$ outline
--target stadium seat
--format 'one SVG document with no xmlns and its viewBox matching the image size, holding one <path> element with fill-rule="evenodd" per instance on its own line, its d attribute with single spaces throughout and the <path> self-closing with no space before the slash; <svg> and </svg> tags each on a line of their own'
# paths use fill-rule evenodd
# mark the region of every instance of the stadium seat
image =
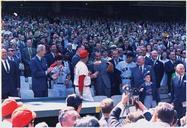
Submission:
<svg viewBox="0 0 187 128">
<path fill-rule="evenodd" d="M 67 91 L 67 95 L 74 94 L 75 92 L 74 93 L 74 88 L 68 88 Z"/>
<path fill-rule="evenodd" d="M 52 89 L 48 89 L 48 97 L 56 97 L 54 93 L 54 90 Z"/>
<path fill-rule="evenodd" d="M 114 95 L 111 97 L 114 102 L 114 105 L 116 105 L 120 102 L 122 95 Z"/>
<path fill-rule="evenodd" d="M 34 94 L 32 90 L 20 90 L 20 94 L 22 99 L 33 99 L 34 98 Z"/>
<path fill-rule="evenodd" d="M 25 82 L 25 77 L 24 76 L 20 76 L 20 89 L 23 90 L 29 90 L 29 83 Z"/>
</svg>

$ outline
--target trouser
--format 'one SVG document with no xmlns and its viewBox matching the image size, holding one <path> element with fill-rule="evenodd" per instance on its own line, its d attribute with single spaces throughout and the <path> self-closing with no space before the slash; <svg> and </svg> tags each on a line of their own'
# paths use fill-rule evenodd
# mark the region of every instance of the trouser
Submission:
<svg viewBox="0 0 187 128">
<path fill-rule="evenodd" d="M 168 81 L 167 79 L 168 89 L 168 93 L 171 93 L 172 90 L 171 81 L 172 76 L 170 75 L 168 75 Z"/>
<path fill-rule="evenodd" d="M 83 88 L 83 95 L 81 97 L 84 99 L 82 100 L 89 101 L 94 101 L 94 99 L 93 99 L 91 91 L 89 86 L 87 86 Z M 79 89 L 76 85 L 75 89 L 75 93 L 78 95 L 80 95 L 79 90 Z"/>
<path fill-rule="evenodd" d="M 34 97 L 48 97 L 48 90 L 42 90 L 44 91 L 39 90 L 35 91 L 37 90 L 33 90 L 34 94 Z"/>
<path fill-rule="evenodd" d="M 111 96 L 116 95 L 120 95 L 121 94 L 120 91 L 120 86 L 119 85 L 121 84 L 115 84 L 115 82 L 111 88 Z"/>
<path fill-rule="evenodd" d="M 156 102 L 159 103 L 160 101 L 160 88 L 158 88 L 156 89 L 157 93 L 157 97 Z"/>
<path fill-rule="evenodd" d="M 24 75 L 26 78 L 31 76 L 31 73 L 30 66 L 26 64 L 23 66 L 25 66 Z"/>
<path fill-rule="evenodd" d="M 10 96 L 14 97 L 18 97 L 18 92 L 16 91 L 10 91 L 12 92 L 2 93 L 2 99 L 5 99 L 9 97 Z"/>
<path fill-rule="evenodd" d="M 177 112 L 178 119 L 182 118 L 185 114 L 186 112 L 186 108 L 182 106 L 182 102 L 176 102 L 178 101 L 174 102 L 174 108 Z"/>
<path fill-rule="evenodd" d="M 65 85 L 61 84 L 54 84 L 53 88 L 54 94 L 54 96 L 59 97 L 66 97 L 67 95 L 67 90 Z"/>
<path fill-rule="evenodd" d="M 156 101 L 154 100 L 153 99 L 152 95 L 147 95 L 146 97 L 145 95 L 144 102 L 145 107 L 149 109 L 150 108 L 152 108 L 156 106 Z"/>
</svg>

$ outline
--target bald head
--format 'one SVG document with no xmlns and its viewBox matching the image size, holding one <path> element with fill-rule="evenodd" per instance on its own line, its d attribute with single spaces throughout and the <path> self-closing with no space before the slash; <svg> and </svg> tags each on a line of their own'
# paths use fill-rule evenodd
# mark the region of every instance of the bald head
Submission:
<svg viewBox="0 0 187 128">
<path fill-rule="evenodd" d="M 176 72 L 181 76 L 183 76 L 185 73 L 185 68 L 183 64 L 178 64 L 176 67 Z"/>
<path fill-rule="evenodd" d="M 140 66 L 144 65 L 145 61 L 145 60 L 143 56 L 138 56 L 137 58 L 137 62 L 138 66 Z"/>
<path fill-rule="evenodd" d="M 76 119 L 80 117 L 80 116 L 77 111 L 75 111 L 73 107 L 68 107 L 64 110 L 61 110 L 61 111 L 59 115 L 59 121 L 61 125 L 61 126 L 66 127 L 73 127 L 75 124 Z"/>
<path fill-rule="evenodd" d="M 153 60 L 156 60 L 158 57 L 158 52 L 155 50 L 151 52 L 151 56 Z"/>
</svg>

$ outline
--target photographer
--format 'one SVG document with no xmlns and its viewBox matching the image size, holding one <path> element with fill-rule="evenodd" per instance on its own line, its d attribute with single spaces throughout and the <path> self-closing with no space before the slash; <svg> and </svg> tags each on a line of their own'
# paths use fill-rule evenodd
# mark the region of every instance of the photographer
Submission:
<svg viewBox="0 0 187 128">
<path fill-rule="evenodd" d="M 120 122 L 120 115 L 122 111 L 127 105 L 130 99 L 129 100 L 129 95 L 125 95 L 125 92 L 122 96 L 122 99 L 121 100 L 111 112 L 110 115 L 109 120 L 108 122 L 110 127 L 123 127 L 124 125 L 127 126 L 127 124 L 125 124 L 122 122 Z M 145 122 L 147 122 L 146 120 L 148 120 L 149 121 L 151 118 L 152 117 L 150 113 L 146 111 L 148 109 L 139 101 L 135 101 L 136 107 L 137 108 L 142 111 L 142 114 Z M 141 119 L 143 118 L 138 118 Z"/>
</svg>

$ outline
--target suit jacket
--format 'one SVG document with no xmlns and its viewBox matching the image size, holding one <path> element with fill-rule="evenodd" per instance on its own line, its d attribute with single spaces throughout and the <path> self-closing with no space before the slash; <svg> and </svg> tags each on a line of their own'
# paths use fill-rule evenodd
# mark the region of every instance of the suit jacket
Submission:
<svg viewBox="0 0 187 128">
<path fill-rule="evenodd" d="M 119 95 L 120 93 L 120 89 L 121 79 L 121 75 L 120 77 L 121 73 L 116 67 L 117 64 L 115 64 L 114 59 L 110 59 L 112 60 L 108 61 L 112 63 L 114 68 L 113 72 L 110 72 L 109 74 L 111 82 L 111 95 Z M 119 59 L 118 62 L 118 63 L 123 60 Z"/>
<path fill-rule="evenodd" d="M 131 84 L 132 82 L 132 87 L 139 88 L 144 82 L 144 74 L 148 72 L 150 72 L 151 76 L 152 82 L 155 83 L 155 74 L 153 68 L 149 65 L 144 65 L 144 69 L 143 73 L 141 72 L 138 65 L 137 66 L 137 67 L 131 69 L 132 75 L 132 79 Z"/>
<path fill-rule="evenodd" d="M 71 60 L 74 55 L 75 55 L 76 51 L 72 49 L 71 51 L 66 48 L 63 52 L 64 55 L 68 55 L 70 58 Z"/>
<path fill-rule="evenodd" d="M 116 67 L 116 63 L 115 65 L 114 59 L 112 59 L 108 62 L 111 62 L 113 64 L 114 70 L 111 74 L 110 72 L 110 77 L 112 85 L 112 86 L 119 85 L 120 85 L 121 81 L 121 77 L 120 74 L 121 76 L 121 71 L 119 71 Z M 122 61 L 124 60 L 119 59 L 118 64 L 121 60 Z"/>
<path fill-rule="evenodd" d="M 48 88 L 47 80 L 47 76 L 45 71 L 47 70 L 47 63 L 45 59 L 46 58 L 42 58 L 41 62 L 37 56 L 33 57 L 35 58 L 32 58 L 30 65 L 31 70 L 32 82 L 32 87 L 33 91 L 46 91 Z"/>
<path fill-rule="evenodd" d="M 20 61 L 21 63 L 21 59 L 16 56 L 13 56 L 13 57 L 14 60 L 13 60 L 16 64 L 18 68 L 19 66 Z M 11 61 L 10 57 L 7 58 Z"/>
<path fill-rule="evenodd" d="M 158 96 L 156 88 L 156 85 L 155 84 L 151 84 L 152 94 L 153 100 L 157 100 Z M 144 82 L 141 86 L 143 88 L 144 88 L 143 92 L 141 92 L 141 96 L 143 102 L 144 100 L 146 95 L 146 91 L 145 86 L 146 86 Z"/>
<path fill-rule="evenodd" d="M 80 59 L 80 56 L 76 54 L 72 57 L 71 64 L 72 62 L 72 67 L 74 70 L 75 65 L 77 64 Z"/>
<path fill-rule="evenodd" d="M 182 61 L 178 60 L 176 60 L 173 64 L 170 59 L 169 61 L 165 63 L 165 70 L 167 74 L 167 75 L 171 77 L 171 76 L 175 71 L 174 67 L 178 64 L 180 63 L 183 64 Z"/>
<path fill-rule="evenodd" d="M 165 63 L 165 71 L 168 77 L 167 78 L 167 82 L 170 88 L 171 84 L 172 74 L 176 72 L 175 71 L 174 67 L 176 66 L 176 62 L 172 63 L 170 59 L 169 61 Z"/>
<path fill-rule="evenodd" d="M 27 47 L 23 49 L 22 54 L 22 60 L 25 65 L 29 65 L 30 59 L 31 61 L 29 54 L 28 47 Z M 32 53 L 31 58 L 33 58 L 36 54 L 36 49 L 34 48 L 32 48 Z"/>
<path fill-rule="evenodd" d="M 180 79 L 176 74 L 172 79 L 172 101 L 175 102 L 181 102 L 179 103 L 186 101 L 186 76 L 185 74 L 182 80 L 181 85 L 179 85 L 179 81 Z"/>
<path fill-rule="evenodd" d="M 51 67 L 49 66 L 55 62 L 55 57 L 53 57 L 52 53 L 48 53 L 48 55 L 47 53 L 45 57 L 47 62 L 48 67 Z"/>
<path fill-rule="evenodd" d="M 152 61 L 151 58 L 150 58 L 146 56 L 145 57 L 145 65 L 152 65 Z"/>
<path fill-rule="evenodd" d="M 2 93 L 14 92 L 17 93 L 17 88 L 20 88 L 20 84 L 19 71 L 17 66 L 15 62 L 8 60 L 10 67 L 10 71 L 8 74 L 6 71 L 2 63 Z"/>
<path fill-rule="evenodd" d="M 170 61 L 172 60 L 169 60 L 169 61 L 165 63 L 165 70 L 168 76 L 172 76 L 170 75 L 175 72 L 174 66 L 176 65 Z"/>
<path fill-rule="evenodd" d="M 151 61 L 151 65 L 155 73 L 156 87 L 159 88 L 160 88 L 160 83 L 163 77 L 164 73 L 164 65 L 161 61 L 157 60 L 156 59 L 155 65 L 152 59 Z"/>
<path fill-rule="evenodd" d="M 108 66 L 108 64 L 104 62 L 102 62 L 102 63 L 98 65 L 94 65 L 94 72 L 98 71 L 99 72 L 98 76 L 95 81 L 97 83 L 95 83 L 98 88 L 102 87 L 102 85 L 100 87 L 100 84 L 104 84 L 105 87 L 107 88 L 111 88 L 111 84 L 109 75 L 107 70 Z M 104 89 L 106 88 L 102 88 L 100 89 Z"/>
</svg>

